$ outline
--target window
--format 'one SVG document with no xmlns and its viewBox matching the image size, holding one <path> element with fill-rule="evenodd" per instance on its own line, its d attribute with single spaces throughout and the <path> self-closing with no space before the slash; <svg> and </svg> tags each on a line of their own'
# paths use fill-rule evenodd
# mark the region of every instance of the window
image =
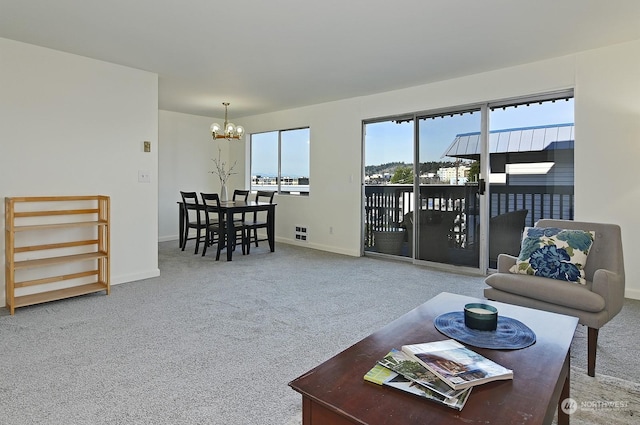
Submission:
<svg viewBox="0 0 640 425">
<path fill-rule="evenodd" d="M 309 128 L 283 130 L 252 134 L 250 138 L 251 148 L 251 191 L 266 190 L 276 191 L 281 194 L 308 195 L 310 187 L 309 183 L 310 135 Z"/>
</svg>

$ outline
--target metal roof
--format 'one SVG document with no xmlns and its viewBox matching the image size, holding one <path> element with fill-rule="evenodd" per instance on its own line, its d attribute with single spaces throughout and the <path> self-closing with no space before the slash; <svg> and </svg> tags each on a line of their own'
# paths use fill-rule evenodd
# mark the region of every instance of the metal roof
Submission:
<svg viewBox="0 0 640 425">
<path fill-rule="evenodd" d="M 527 127 L 490 131 L 489 153 L 502 153 L 525 152 L 566 149 L 574 149 L 574 123 L 561 124 Z M 480 156 L 480 132 L 458 134 L 441 157 L 452 157 L 476 159 Z"/>
</svg>

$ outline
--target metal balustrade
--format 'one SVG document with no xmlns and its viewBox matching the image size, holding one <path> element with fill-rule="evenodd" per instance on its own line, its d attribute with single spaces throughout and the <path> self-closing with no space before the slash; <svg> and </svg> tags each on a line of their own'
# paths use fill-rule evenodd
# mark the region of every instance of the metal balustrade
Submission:
<svg viewBox="0 0 640 425">
<path fill-rule="evenodd" d="M 517 210 L 527 209 L 526 226 L 532 226 L 541 218 L 573 220 L 574 214 L 574 186 L 516 185 L 494 185 L 489 188 L 489 213 L 491 217 Z M 478 189 L 477 182 L 464 185 L 420 185 L 419 207 L 424 210 L 451 211 L 457 213 L 457 224 L 452 228 L 450 238 L 452 247 L 463 247 L 476 240 L 477 225 L 470 225 L 478 222 L 479 206 Z M 364 222 L 364 236 L 365 250 L 374 246 L 374 231 L 393 231 L 402 226 L 405 215 L 414 210 L 413 185 L 366 185 L 365 189 Z"/>
</svg>

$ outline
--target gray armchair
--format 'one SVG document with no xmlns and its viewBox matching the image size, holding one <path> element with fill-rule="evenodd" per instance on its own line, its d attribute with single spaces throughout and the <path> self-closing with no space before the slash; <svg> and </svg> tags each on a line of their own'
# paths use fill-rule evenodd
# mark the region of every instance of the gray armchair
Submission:
<svg viewBox="0 0 640 425">
<path fill-rule="evenodd" d="M 595 376 L 596 348 L 599 329 L 621 311 L 624 300 L 625 279 L 621 232 L 619 225 L 544 219 L 536 222 L 536 227 L 553 227 L 596 231 L 596 235 L 584 269 L 587 285 L 582 285 L 543 277 L 509 273 L 509 268 L 516 263 L 516 257 L 503 254 L 498 255 L 498 271 L 484 279 L 488 286 L 484 291 L 485 297 L 492 300 L 578 317 L 579 323 L 588 327 L 588 376 Z"/>
</svg>

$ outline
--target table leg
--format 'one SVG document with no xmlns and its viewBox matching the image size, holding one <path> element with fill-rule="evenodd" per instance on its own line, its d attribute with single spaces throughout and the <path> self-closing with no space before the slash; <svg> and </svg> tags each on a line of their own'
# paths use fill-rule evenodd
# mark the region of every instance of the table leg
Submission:
<svg viewBox="0 0 640 425">
<path fill-rule="evenodd" d="M 565 411 L 569 406 L 562 406 L 565 401 L 570 398 L 570 367 L 568 367 L 566 379 L 565 379 L 560 398 L 558 404 L 557 412 L 558 418 L 557 425 L 569 425 L 570 421 L 569 414 L 565 413 Z M 563 411 L 563 407 L 566 409 Z M 569 361 L 567 358 L 567 362 Z"/>
<path fill-rule="evenodd" d="M 275 206 L 270 206 L 267 213 L 267 234 L 270 251 L 273 252 L 275 251 Z"/>
<path fill-rule="evenodd" d="M 226 243 L 227 261 L 232 261 L 232 256 L 233 252 L 232 245 L 232 240 L 235 241 L 235 236 L 233 220 L 233 213 L 227 212 L 226 217 L 226 230 L 227 238 Z"/>
<path fill-rule="evenodd" d="M 185 221 L 183 205 L 179 204 L 179 247 L 182 248 L 184 241 L 184 232 L 185 224 L 184 219 Z"/>
</svg>

